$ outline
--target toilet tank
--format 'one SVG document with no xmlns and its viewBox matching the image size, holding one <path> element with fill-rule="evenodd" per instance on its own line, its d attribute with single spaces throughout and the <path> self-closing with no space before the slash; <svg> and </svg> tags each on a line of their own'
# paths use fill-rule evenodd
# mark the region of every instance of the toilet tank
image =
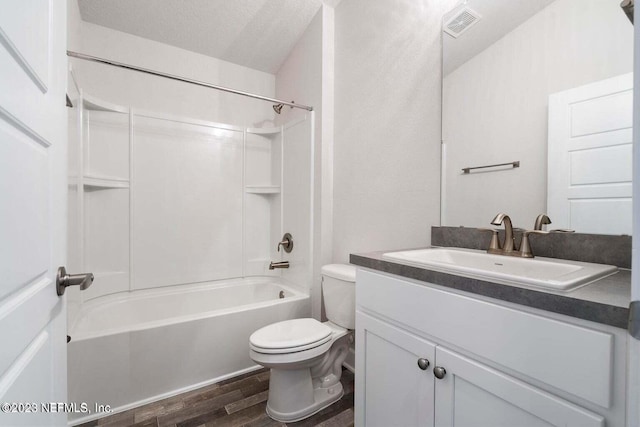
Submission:
<svg viewBox="0 0 640 427">
<path fill-rule="evenodd" d="M 328 320 L 344 328 L 351 329 L 355 329 L 355 282 L 356 270 L 355 266 L 342 264 L 331 264 L 323 266 L 321 270 L 322 276 L 322 292 L 326 316 Z"/>
</svg>

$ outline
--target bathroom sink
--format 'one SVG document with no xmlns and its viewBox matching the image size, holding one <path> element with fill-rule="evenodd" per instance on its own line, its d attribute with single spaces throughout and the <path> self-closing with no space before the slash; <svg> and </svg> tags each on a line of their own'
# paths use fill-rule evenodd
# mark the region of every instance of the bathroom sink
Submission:
<svg viewBox="0 0 640 427">
<path fill-rule="evenodd" d="M 384 253 L 382 258 L 386 260 L 453 274 L 510 285 L 530 286 L 558 291 L 567 291 L 617 272 L 617 267 L 608 265 L 539 257 L 531 259 L 489 254 L 484 251 L 456 248 L 428 248 L 423 249 Z"/>
</svg>

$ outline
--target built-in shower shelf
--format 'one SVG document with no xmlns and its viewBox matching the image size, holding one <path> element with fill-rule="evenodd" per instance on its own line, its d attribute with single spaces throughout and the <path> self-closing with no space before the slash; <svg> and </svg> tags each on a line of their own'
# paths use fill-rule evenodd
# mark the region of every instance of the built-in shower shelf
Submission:
<svg viewBox="0 0 640 427">
<path fill-rule="evenodd" d="M 115 104 L 93 97 L 89 95 L 83 95 L 83 104 L 84 108 L 88 110 L 99 111 L 103 111 L 125 113 L 129 113 L 129 108 Z"/>
<path fill-rule="evenodd" d="M 83 178 L 83 184 L 85 188 L 108 189 L 129 188 L 129 181 L 127 180 L 115 178 L 101 177 L 91 176 L 85 175 Z"/>
<path fill-rule="evenodd" d="M 263 135 L 273 135 L 277 134 L 281 132 L 281 127 L 265 128 L 267 127 L 263 128 L 247 128 L 247 132 L 249 133 Z"/>
<path fill-rule="evenodd" d="M 278 194 L 282 191 L 281 190 L 280 186 L 272 186 L 268 185 L 270 186 L 247 186 L 245 187 L 245 191 L 246 193 L 255 194 Z"/>
</svg>

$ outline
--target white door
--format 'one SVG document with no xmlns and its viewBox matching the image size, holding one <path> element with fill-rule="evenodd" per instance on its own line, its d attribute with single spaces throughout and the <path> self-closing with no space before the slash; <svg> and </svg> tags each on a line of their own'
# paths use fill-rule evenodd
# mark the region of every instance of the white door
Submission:
<svg viewBox="0 0 640 427">
<path fill-rule="evenodd" d="M 513 427 L 517 426 L 538 427 L 560 426 L 569 427 L 604 427 L 606 421 L 602 417 L 486 366 L 441 347 L 436 348 L 436 371 L 445 374 L 435 381 L 435 425 L 443 427 L 477 427 L 481 426 L 502 427 Z"/>
<path fill-rule="evenodd" d="M 0 281 L 0 426 L 37 426 L 66 425 L 67 415 L 62 407 L 49 404 L 66 402 L 66 309 L 64 299 L 57 296 L 55 281 L 57 267 L 64 264 L 66 252 L 66 179 L 67 113 L 65 107 L 66 69 L 66 1 L 50 0 L 0 0 L 0 273 L 2 277 Z"/>
<path fill-rule="evenodd" d="M 357 311 L 356 362 L 356 381 L 355 406 L 356 410 L 355 421 L 357 426 L 405 427 L 420 426 L 427 427 L 433 425 L 434 415 L 434 377 L 431 371 L 435 357 L 435 345 L 423 339 Z"/>
<path fill-rule="evenodd" d="M 633 78 L 632 73 L 549 95 L 548 182 L 548 201 L 547 212 L 553 222 L 553 228 L 567 228 L 587 233 L 608 234 L 631 234 L 632 216 L 632 133 Z"/>
</svg>

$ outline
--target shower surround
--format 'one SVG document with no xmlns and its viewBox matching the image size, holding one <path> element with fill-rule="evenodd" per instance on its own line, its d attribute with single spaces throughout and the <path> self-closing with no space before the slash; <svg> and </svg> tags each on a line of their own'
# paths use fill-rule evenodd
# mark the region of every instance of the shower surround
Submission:
<svg viewBox="0 0 640 427">
<path fill-rule="evenodd" d="M 109 405 L 119 411 L 226 378 L 256 367 L 248 357 L 247 341 L 251 332 L 272 322 L 310 315 L 309 290 L 311 285 L 313 184 L 313 112 L 278 127 L 244 127 L 146 111 L 103 101 L 80 91 L 69 111 L 71 134 L 69 154 L 69 269 L 94 272 L 96 281 L 88 290 L 68 289 L 69 316 L 69 387 L 71 400 Z M 285 231 L 292 234 L 295 245 L 291 253 L 277 252 L 276 245 Z M 291 268 L 284 270 L 268 270 L 270 261 L 289 261 Z M 74 422 L 99 417 L 95 413 L 88 417 L 80 413 Z"/>
</svg>

